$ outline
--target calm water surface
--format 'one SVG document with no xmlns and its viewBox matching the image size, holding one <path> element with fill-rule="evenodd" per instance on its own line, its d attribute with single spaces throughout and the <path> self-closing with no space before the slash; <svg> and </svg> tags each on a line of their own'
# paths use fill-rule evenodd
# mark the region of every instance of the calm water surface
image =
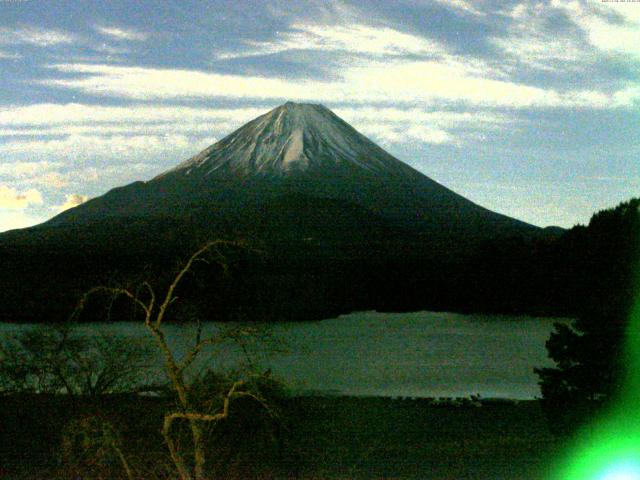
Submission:
<svg viewBox="0 0 640 480">
<path fill-rule="evenodd" d="M 275 352 L 270 348 L 249 346 L 254 362 L 264 369 L 271 368 L 273 375 L 283 380 L 295 390 L 354 395 L 369 395 L 423 397 L 453 397 L 479 394 L 484 397 L 535 398 L 540 394 L 533 368 L 553 365 L 546 356 L 545 343 L 557 319 L 425 312 L 401 313 L 360 312 L 318 322 L 273 325 L 273 333 L 286 348 L 286 352 Z M 221 369 L 233 368 L 246 358 L 235 345 L 206 352 L 197 368 L 208 366 Z M 88 333 L 119 334 L 132 341 L 149 336 L 142 325 L 130 323 L 114 324 L 90 324 L 81 326 Z M 194 325 L 167 325 L 166 330 L 172 346 L 183 353 L 193 342 Z M 27 327 L 0 323 L 0 333 Z M 213 334 L 218 327 L 216 323 L 205 325 L 205 331 Z"/>
</svg>

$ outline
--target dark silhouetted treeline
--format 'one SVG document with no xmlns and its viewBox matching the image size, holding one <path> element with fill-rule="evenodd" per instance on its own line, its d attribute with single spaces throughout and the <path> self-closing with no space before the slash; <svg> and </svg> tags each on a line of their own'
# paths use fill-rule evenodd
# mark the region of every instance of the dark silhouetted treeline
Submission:
<svg viewBox="0 0 640 480">
<path fill-rule="evenodd" d="M 200 245 L 213 238 L 243 239 L 247 248 L 224 251 L 232 268 L 225 274 L 211 264 L 202 263 L 181 287 L 182 310 L 173 311 L 173 318 L 197 315 L 206 320 L 250 319 L 271 320 L 313 320 L 359 310 L 399 311 L 438 310 L 568 316 L 579 316 L 587 303 L 597 306 L 600 300 L 625 293 L 616 286 L 627 285 L 636 227 L 621 227 L 616 220 L 620 209 L 637 210 L 638 200 L 595 214 L 588 226 L 578 226 L 569 230 L 549 229 L 517 237 L 465 238 L 445 232 L 415 232 L 393 224 L 359 207 L 328 199 L 321 207 L 301 196 L 254 217 L 217 217 L 195 210 L 189 218 L 125 219 L 105 219 L 102 223 L 72 227 L 39 227 L 0 235 L 0 321 L 30 322 L 63 321 L 69 317 L 82 293 L 97 285 L 135 285 L 146 279 L 159 287 L 165 286 L 178 267 Z M 97 304 L 83 313 L 83 320 L 103 321 L 108 309 L 112 320 L 130 320 L 134 313 L 124 300 L 107 309 Z"/>
</svg>

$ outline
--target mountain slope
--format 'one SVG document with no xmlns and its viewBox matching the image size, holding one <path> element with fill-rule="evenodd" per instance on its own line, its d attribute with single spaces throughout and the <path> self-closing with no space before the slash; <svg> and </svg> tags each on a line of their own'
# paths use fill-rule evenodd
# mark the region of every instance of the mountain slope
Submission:
<svg viewBox="0 0 640 480">
<path fill-rule="evenodd" d="M 190 159 L 146 182 L 138 182 L 119 188 L 53 218 L 45 225 L 84 224 L 110 217 L 181 217 L 196 209 L 207 208 L 211 215 L 233 216 L 249 209 L 265 210 L 277 198 L 292 194 L 336 200 L 359 206 L 386 219 L 398 227 L 434 234 L 465 235 L 484 237 L 534 233 L 538 228 L 480 207 L 422 174 L 389 154 L 323 106 L 289 102 L 255 119 Z"/>
</svg>

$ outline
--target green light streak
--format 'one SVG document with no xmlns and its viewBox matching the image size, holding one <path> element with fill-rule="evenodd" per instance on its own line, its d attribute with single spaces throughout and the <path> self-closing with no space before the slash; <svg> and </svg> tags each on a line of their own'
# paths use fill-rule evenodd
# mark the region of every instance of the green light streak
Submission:
<svg viewBox="0 0 640 480">
<path fill-rule="evenodd" d="M 625 333 L 625 356 L 626 364 L 625 382 L 622 391 L 609 410 L 605 412 L 589 426 L 582 429 L 570 449 L 568 454 L 553 480 L 640 480 L 640 296 L 637 296 Z"/>
</svg>

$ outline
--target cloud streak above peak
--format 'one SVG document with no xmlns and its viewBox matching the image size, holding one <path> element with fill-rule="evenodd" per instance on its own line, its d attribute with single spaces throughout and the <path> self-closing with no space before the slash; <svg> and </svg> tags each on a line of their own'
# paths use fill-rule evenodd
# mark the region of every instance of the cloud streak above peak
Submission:
<svg viewBox="0 0 640 480">
<path fill-rule="evenodd" d="M 0 45 L 18 45 L 22 44 L 31 45 L 39 47 L 46 47 L 55 46 L 63 44 L 73 44 L 77 39 L 75 35 L 58 29 L 48 29 L 35 26 L 24 25 L 15 27 L 0 27 Z"/>
<path fill-rule="evenodd" d="M 133 29 L 120 27 L 110 26 L 96 26 L 95 28 L 98 33 L 116 40 L 127 41 L 145 41 L 149 38 L 148 34 Z"/>
<path fill-rule="evenodd" d="M 387 103 L 391 98 L 395 102 L 434 105 L 439 103 L 452 104 L 457 103 L 495 107 L 518 108 L 601 108 L 633 106 L 637 99 L 627 91 L 609 92 L 605 91 L 543 88 L 512 81 L 480 76 L 475 70 L 462 62 L 414 61 L 370 62 L 360 66 L 346 66 L 339 80 L 295 80 L 257 76 L 246 76 L 202 71 L 118 66 L 102 64 L 55 64 L 51 69 L 68 74 L 75 74 L 76 78 L 52 78 L 37 82 L 44 85 L 99 96 L 107 96 L 141 100 L 160 100 L 199 98 L 229 98 L 244 99 L 318 101 L 327 103 L 362 102 Z"/>
<path fill-rule="evenodd" d="M 288 30 L 278 35 L 278 39 L 262 42 L 251 40 L 245 42 L 247 48 L 236 51 L 226 52 L 220 52 L 215 56 L 219 59 L 228 59 L 271 55 L 294 51 L 308 51 L 343 52 L 353 54 L 377 56 L 395 56 L 410 55 L 431 56 L 442 53 L 444 49 L 441 44 L 423 37 L 407 33 L 388 27 L 378 27 L 362 24 L 338 25 L 308 24 L 297 23 L 292 25 Z"/>
</svg>

